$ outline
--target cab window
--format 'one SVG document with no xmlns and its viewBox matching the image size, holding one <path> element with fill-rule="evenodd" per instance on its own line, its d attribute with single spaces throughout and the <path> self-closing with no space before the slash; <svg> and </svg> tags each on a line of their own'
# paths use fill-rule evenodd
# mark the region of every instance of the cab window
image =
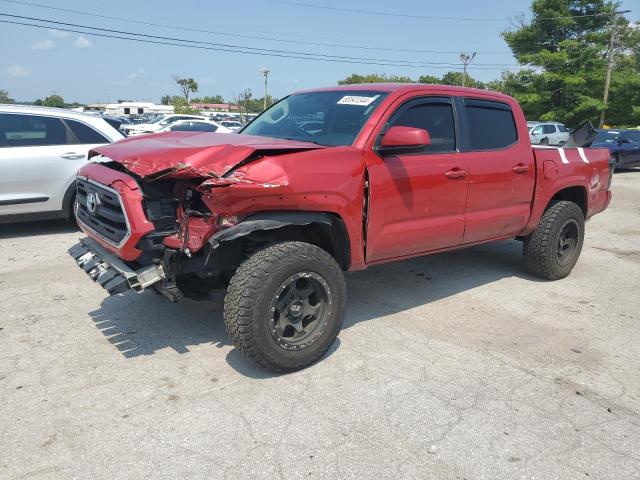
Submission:
<svg viewBox="0 0 640 480">
<path fill-rule="evenodd" d="M 493 150 L 497 150 L 506 148 L 516 143 L 518 139 L 517 131 L 515 121 L 511 109 L 507 104 L 500 102 L 483 100 L 465 99 L 465 109 L 469 131 L 470 147 L 471 151 Z"/>
<path fill-rule="evenodd" d="M 419 103 L 406 107 L 401 107 L 389 123 L 389 127 L 394 126 L 402 126 L 418 128 L 428 131 L 431 140 L 431 144 L 425 147 L 422 153 L 439 153 L 454 152 L 456 149 L 456 133 L 453 107 L 449 100 L 446 99 L 441 101 L 435 100 L 430 100 L 423 103 Z"/>
</svg>

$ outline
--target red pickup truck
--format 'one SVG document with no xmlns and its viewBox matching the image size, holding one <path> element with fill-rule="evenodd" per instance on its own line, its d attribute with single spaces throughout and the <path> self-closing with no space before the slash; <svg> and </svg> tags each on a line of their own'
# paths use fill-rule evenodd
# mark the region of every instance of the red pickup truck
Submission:
<svg viewBox="0 0 640 480">
<path fill-rule="evenodd" d="M 578 258 L 584 241 L 585 219 L 606 209 L 611 199 L 608 149 L 531 147 L 524 115 L 515 100 L 499 93 L 446 86 L 379 84 L 324 88 L 291 94 L 268 109 L 237 134 L 174 132 L 127 139 L 93 150 L 89 163 L 78 172 L 76 214 L 79 227 L 88 235 L 69 251 L 86 273 L 111 294 L 152 288 L 174 302 L 183 296 L 199 298 L 216 288 L 226 289 L 224 321 L 232 341 L 250 360 L 265 368 L 281 372 L 302 368 L 321 358 L 340 331 L 346 304 L 345 271 L 363 270 L 368 266 L 505 239 L 523 239 L 524 266 L 535 275 L 552 280 L 568 276 Z"/>
</svg>

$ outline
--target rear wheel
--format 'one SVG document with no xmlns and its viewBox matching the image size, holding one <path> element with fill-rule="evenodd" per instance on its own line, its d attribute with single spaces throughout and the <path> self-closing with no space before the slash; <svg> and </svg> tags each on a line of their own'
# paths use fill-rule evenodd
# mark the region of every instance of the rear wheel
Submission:
<svg viewBox="0 0 640 480">
<path fill-rule="evenodd" d="M 530 235 L 524 239 L 523 248 L 525 266 L 530 272 L 540 277 L 550 280 L 554 280 L 566 277 L 572 270 L 580 255 L 584 238 L 584 217 L 581 209 L 576 203 L 565 201 L 556 202 L 544 213 L 536 230 Z"/>
<path fill-rule="evenodd" d="M 335 339 L 342 325 L 346 303 L 346 286 L 343 273 L 334 258 L 319 247 L 301 242 L 282 242 L 255 252 L 239 266 L 230 282 L 225 299 L 224 316 L 227 331 L 235 346 L 251 361 L 262 367 L 272 371 L 291 371 L 303 368 L 319 360 L 327 351 Z"/>
</svg>

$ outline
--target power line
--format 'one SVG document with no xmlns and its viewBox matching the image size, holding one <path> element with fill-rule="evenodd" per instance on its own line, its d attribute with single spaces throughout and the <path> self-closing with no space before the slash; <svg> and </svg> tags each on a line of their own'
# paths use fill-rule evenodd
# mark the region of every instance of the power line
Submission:
<svg viewBox="0 0 640 480">
<path fill-rule="evenodd" d="M 131 37 L 126 37 L 119 35 L 113 35 L 69 28 L 55 27 L 57 30 L 100 37 L 132 41 L 143 43 L 191 48 L 205 50 L 273 57 L 341 63 L 365 65 L 404 67 L 417 68 L 427 68 L 443 70 L 459 70 L 459 67 L 442 67 L 426 65 L 420 65 L 401 63 L 389 63 L 353 60 L 345 59 L 302 56 L 256 51 L 239 50 L 239 48 L 247 49 L 250 47 L 235 47 L 229 48 L 179 43 L 169 41 L 153 40 L 145 38 L 136 38 L 134 37 L 142 34 L 123 32 Z M 32 23 L 9 20 L 0 20 L 0 23 L 11 24 L 44 29 L 48 29 L 55 28 L 50 25 L 41 25 Z M 490 68 L 476 67 L 477 70 L 495 70 L 495 68 Z M 88 29 L 94 27 L 80 26 L 80 28 Z M 42 22 L 49 22 L 46 20 L 38 20 Z M 0 14 L 0 16 L 6 16 L 6 14 Z"/>
<path fill-rule="evenodd" d="M 338 7 L 300 2 L 293 0 L 263 0 L 267 2 L 308 8 L 328 10 L 343 12 L 383 16 L 429 20 L 464 21 L 502 21 L 509 20 L 509 17 L 452 17 L 434 16 L 410 14 L 372 10 L 366 10 L 343 7 Z M 595 14 L 587 14 L 547 17 L 536 17 L 537 20 L 545 20 L 566 19 L 588 17 L 611 16 L 615 13 L 597 13 Z"/>
<path fill-rule="evenodd" d="M 40 4 L 36 3 L 14 0 L 0 0 L 1 2 L 46 9 L 80 15 L 90 16 L 103 19 L 125 22 L 142 25 L 186 31 L 233 37 L 304 45 L 328 47 L 348 48 L 375 51 L 382 51 L 416 53 L 447 54 L 457 54 L 459 51 L 451 50 L 447 51 L 441 50 L 419 49 L 405 49 L 385 47 L 364 46 L 344 43 L 328 43 L 283 39 L 271 37 L 236 33 L 223 32 L 168 24 L 156 23 L 135 19 L 111 16 L 95 13 Z M 511 51 L 478 51 L 478 53 L 493 55 L 511 54 Z"/>
<path fill-rule="evenodd" d="M 231 49 L 237 53 L 271 54 L 277 56 L 291 56 L 291 58 L 299 58 L 320 59 L 340 61 L 347 61 L 355 63 L 425 68 L 436 67 L 456 69 L 457 65 L 448 63 L 387 59 L 320 54 L 285 50 L 268 49 L 256 47 L 208 42 L 173 37 L 169 37 L 96 27 L 85 25 L 42 19 L 34 17 L 30 17 L 0 13 L 0 16 L 51 24 L 55 26 L 48 25 L 47 27 L 62 30 L 59 26 L 96 30 L 112 34 L 142 37 L 149 39 L 176 42 L 215 47 L 219 50 L 224 51 Z M 508 67 L 514 65 L 506 64 L 477 64 L 486 67 Z M 91 34 L 95 33 L 82 31 L 78 33 Z M 25 26 L 37 26 L 31 24 Z"/>
</svg>

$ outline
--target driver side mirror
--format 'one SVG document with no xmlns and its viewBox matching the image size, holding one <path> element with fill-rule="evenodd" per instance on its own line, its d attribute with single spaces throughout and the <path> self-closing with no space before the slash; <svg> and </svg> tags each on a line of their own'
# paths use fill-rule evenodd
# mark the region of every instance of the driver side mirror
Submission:
<svg viewBox="0 0 640 480">
<path fill-rule="evenodd" d="M 431 144 L 430 136 L 427 130 L 412 127 L 400 126 L 393 126 L 384 135 L 380 146 L 377 150 L 382 154 L 407 153 L 419 152 L 425 147 Z"/>
</svg>

